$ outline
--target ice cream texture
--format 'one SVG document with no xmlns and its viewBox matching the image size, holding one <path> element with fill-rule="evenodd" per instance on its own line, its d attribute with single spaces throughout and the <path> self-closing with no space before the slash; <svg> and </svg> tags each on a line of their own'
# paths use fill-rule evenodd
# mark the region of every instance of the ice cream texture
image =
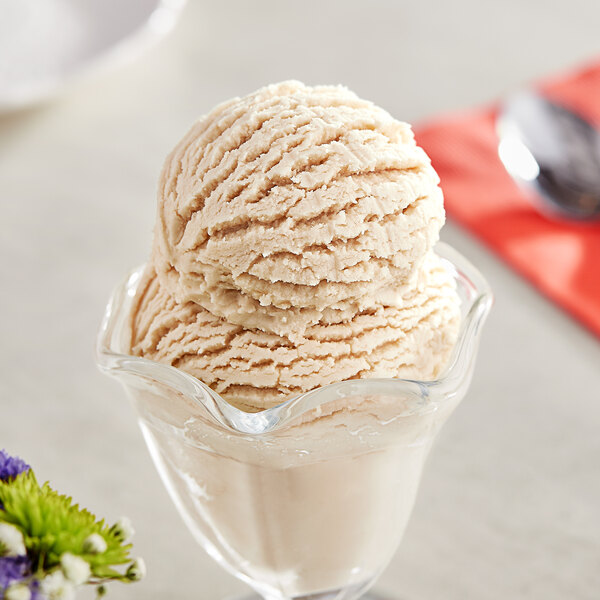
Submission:
<svg viewBox="0 0 600 600">
<path fill-rule="evenodd" d="M 131 313 L 131 353 L 172 365 L 197 377 L 240 409 L 254 411 L 274 406 L 295 395 L 335 381 L 373 377 L 435 379 L 446 364 L 458 332 L 459 304 L 452 278 L 432 250 L 444 221 L 443 198 L 438 178 L 425 152 L 416 145 L 410 126 L 340 86 L 311 87 L 292 81 L 266 87 L 252 94 L 225 102 L 200 119 L 167 157 L 160 179 L 153 251 Z"/>
</svg>

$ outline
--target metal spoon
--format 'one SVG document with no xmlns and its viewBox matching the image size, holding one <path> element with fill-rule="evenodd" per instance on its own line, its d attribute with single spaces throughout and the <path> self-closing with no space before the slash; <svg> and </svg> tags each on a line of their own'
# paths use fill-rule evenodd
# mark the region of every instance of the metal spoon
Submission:
<svg viewBox="0 0 600 600">
<path fill-rule="evenodd" d="M 499 116 L 497 126 L 500 140 L 498 149 L 499 155 L 506 169 L 519 184 L 535 192 L 535 196 L 542 201 L 540 208 L 558 216 L 582 220 L 600 218 L 600 132 L 590 123 L 563 106 L 532 92 L 523 92 L 511 97 L 504 105 Z"/>
</svg>

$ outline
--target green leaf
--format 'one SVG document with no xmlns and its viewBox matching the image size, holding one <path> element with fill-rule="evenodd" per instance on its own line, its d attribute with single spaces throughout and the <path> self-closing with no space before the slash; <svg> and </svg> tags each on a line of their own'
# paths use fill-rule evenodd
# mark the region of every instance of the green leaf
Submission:
<svg viewBox="0 0 600 600">
<path fill-rule="evenodd" d="M 99 520 L 90 512 L 73 503 L 72 499 L 53 490 L 47 482 L 40 487 L 31 469 L 8 482 L 0 481 L 0 502 L 3 507 L 0 511 L 0 522 L 11 523 L 21 530 L 34 571 L 46 571 L 59 565 L 61 556 L 65 551 L 82 557 L 89 563 L 94 577 L 121 579 L 123 576 L 109 566 L 126 564 L 131 561 L 129 554 L 132 545 L 122 543 L 103 520 Z M 84 540 L 93 533 L 101 535 L 106 542 L 107 548 L 105 552 L 97 554 L 85 553 L 83 549 Z"/>
</svg>

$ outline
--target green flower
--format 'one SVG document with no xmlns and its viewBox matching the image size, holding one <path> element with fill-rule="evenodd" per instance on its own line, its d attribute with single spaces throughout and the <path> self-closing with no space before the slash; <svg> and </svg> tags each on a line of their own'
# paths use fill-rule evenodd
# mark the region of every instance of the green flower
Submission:
<svg viewBox="0 0 600 600">
<path fill-rule="evenodd" d="M 29 557 L 32 563 L 32 571 L 39 574 L 50 571 L 60 566 L 62 555 L 66 553 L 81 557 L 89 564 L 92 576 L 99 579 L 118 579 L 129 582 L 128 576 L 117 571 L 112 567 L 132 562 L 129 553 L 132 545 L 123 543 L 120 534 L 85 509 L 81 509 L 70 497 L 57 493 L 46 483 L 39 487 L 33 472 L 29 470 L 18 475 L 11 481 L 0 481 L 0 522 L 12 524 L 22 532 Z M 96 536 L 100 536 L 107 547 L 101 552 L 97 552 L 96 548 L 104 548 Z M 96 544 L 90 545 L 89 539 L 96 540 Z"/>
</svg>

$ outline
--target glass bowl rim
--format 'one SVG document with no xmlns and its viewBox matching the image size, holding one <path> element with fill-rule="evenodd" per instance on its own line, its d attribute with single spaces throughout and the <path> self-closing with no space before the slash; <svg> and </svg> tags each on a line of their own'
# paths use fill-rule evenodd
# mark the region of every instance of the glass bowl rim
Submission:
<svg viewBox="0 0 600 600">
<path fill-rule="evenodd" d="M 415 400 L 412 404 L 410 414 L 435 411 L 441 403 L 449 402 L 460 390 L 472 371 L 482 325 L 493 303 L 493 296 L 489 285 L 481 273 L 463 255 L 446 243 L 439 242 L 434 249 L 459 285 L 469 291 L 469 304 L 461 322 L 458 338 L 447 366 L 436 380 L 425 380 L 390 378 L 354 379 L 328 384 L 290 398 L 278 405 L 255 412 L 246 412 L 229 403 L 207 385 L 195 377 L 174 367 L 144 358 L 122 353 L 114 349 L 116 328 L 124 326 L 128 314 L 124 314 L 125 306 L 134 296 L 144 265 L 132 270 L 113 292 L 105 311 L 96 344 L 96 362 L 102 372 L 118 378 L 141 378 L 166 385 L 201 405 L 223 426 L 238 433 L 257 434 L 271 432 L 305 413 L 329 402 L 357 395 L 361 393 L 392 395 L 402 394 Z"/>
</svg>

